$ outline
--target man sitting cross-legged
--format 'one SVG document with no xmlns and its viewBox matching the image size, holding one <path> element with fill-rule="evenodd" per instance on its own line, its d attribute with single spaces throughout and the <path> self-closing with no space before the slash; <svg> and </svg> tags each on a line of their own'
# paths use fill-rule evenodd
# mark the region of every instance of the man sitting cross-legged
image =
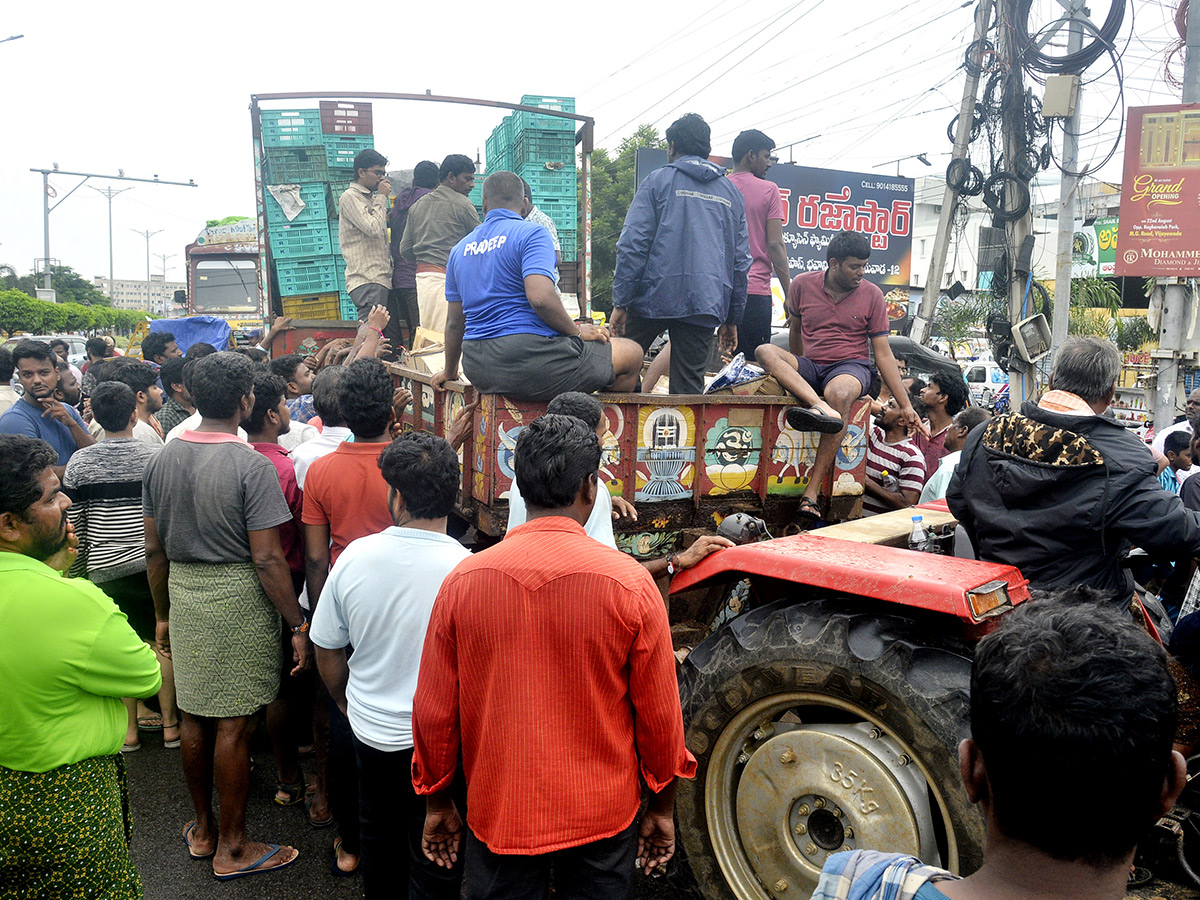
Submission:
<svg viewBox="0 0 1200 900">
<path fill-rule="evenodd" d="M 804 405 L 788 410 L 787 419 L 793 429 L 822 432 L 815 460 L 800 505 L 800 515 L 812 519 L 819 517 L 818 497 L 821 484 L 832 469 L 853 403 L 865 394 L 872 380 L 868 341 L 881 377 L 898 404 L 901 420 L 909 430 L 925 431 L 901 383 L 898 368 L 888 342 L 889 322 L 881 290 L 863 278 L 871 250 L 869 240 L 861 234 L 845 231 L 836 234 L 827 247 L 828 270 L 805 273 L 793 279 L 788 291 L 789 351 L 764 343 L 755 351 L 759 364 Z"/>
</svg>

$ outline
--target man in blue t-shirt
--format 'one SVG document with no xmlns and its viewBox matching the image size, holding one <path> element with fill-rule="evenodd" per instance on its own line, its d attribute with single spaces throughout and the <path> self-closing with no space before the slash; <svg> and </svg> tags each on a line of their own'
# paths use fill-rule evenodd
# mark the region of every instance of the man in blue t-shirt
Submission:
<svg viewBox="0 0 1200 900">
<path fill-rule="evenodd" d="M 521 179 L 512 172 L 497 172 L 488 177 L 483 190 L 484 222 L 453 248 L 447 262 L 446 297 L 449 305 L 445 339 L 445 369 L 432 379 L 435 389 L 458 377 L 460 357 L 466 376 L 480 393 L 500 393 L 516 399 L 547 400 L 563 392 L 608 390 L 627 392 L 636 388 L 644 353 L 634 341 L 610 337 L 608 329 L 570 319 L 554 286 L 556 255 L 548 230 L 522 219 L 527 204 Z"/>
<path fill-rule="evenodd" d="M 78 411 L 53 397 L 59 385 L 58 358 L 45 342 L 29 340 L 20 342 L 12 351 L 12 356 L 25 396 L 0 417 L 0 434 L 20 434 L 40 439 L 50 444 L 58 454 L 57 465 L 52 467 L 57 477 L 61 480 L 67 463 L 75 450 L 95 443 Z"/>
</svg>

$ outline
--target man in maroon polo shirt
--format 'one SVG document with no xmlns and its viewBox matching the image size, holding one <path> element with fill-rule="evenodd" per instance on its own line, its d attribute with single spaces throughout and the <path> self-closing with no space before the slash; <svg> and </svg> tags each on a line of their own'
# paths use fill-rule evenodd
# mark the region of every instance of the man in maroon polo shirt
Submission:
<svg viewBox="0 0 1200 900">
<path fill-rule="evenodd" d="M 881 290 L 864 279 L 866 262 L 871 252 L 867 237 L 845 230 L 834 236 L 827 248 L 828 270 L 805 273 L 793 279 L 788 291 L 789 352 L 768 343 L 757 347 L 756 357 L 760 365 L 803 404 L 788 411 L 787 420 L 793 429 L 822 432 L 815 460 L 798 512 L 803 518 L 816 519 L 820 514 L 818 500 L 819 488 L 832 468 L 853 402 L 865 394 L 873 378 L 867 343 L 874 350 L 875 362 L 882 379 L 898 402 L 901 419 L 910 431 L 924 428 L 902 385 L 897 365 L 888 342 L 889 322 Z"/>
</svg>

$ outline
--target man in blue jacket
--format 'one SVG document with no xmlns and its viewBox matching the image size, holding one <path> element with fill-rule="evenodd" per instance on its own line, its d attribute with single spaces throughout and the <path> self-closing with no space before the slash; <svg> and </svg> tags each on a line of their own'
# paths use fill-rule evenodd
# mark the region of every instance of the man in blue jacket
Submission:
<svg viewBox="0 0 1200 900">
<path fill-rule="evenodd" d="M 732 353 L 737 344 L 737 328 L 745 308 L 751 259 L 743 194 L 725 176 L 724 169 L 706 160 L 711 150 L 709 126 L 697 114 L 687 114 L 667 128 L 668 165 L 650 174 L 637 189 L 618 242 L 611 325 L 615 334 L 629 337 L 646 349 L 666 329 L 671 340 L 670 383 L 671 393 L 702 394 L 715 329 L 719 329 L 721 351 Z"/>
</svg>

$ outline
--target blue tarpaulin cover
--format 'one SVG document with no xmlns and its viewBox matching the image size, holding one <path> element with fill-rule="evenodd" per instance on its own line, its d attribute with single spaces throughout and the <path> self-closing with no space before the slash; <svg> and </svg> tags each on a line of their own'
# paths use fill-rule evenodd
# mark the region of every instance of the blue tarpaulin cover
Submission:
<svg viewBox="0 0 1200 900">
<path fill-rule="evenodd" d="M 227 321 L 215 316 L 200 315 L 182 318 L 152 320 L 149 327 L 151 333 L 168 332 L 172 334 L 180 351 L 185 353 L 194 344 L 202 342 L 208 343 L 222 351 L 229 347 L 231 328 Z"/>
</svg>

